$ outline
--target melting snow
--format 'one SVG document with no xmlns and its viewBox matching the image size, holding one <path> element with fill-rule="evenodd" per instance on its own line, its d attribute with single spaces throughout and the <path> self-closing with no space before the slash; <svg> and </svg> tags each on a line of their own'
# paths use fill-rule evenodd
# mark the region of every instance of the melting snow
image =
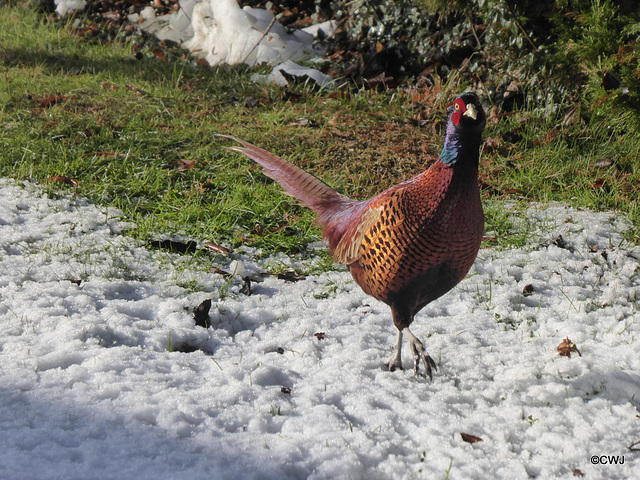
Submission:
<svg viewBox="0 0 640 480">
<path fill-rule="evenodd" d="M 265 9 L 246 7 L 240 8 L 236 0 L 181 0 L 179 11 L 157 17 L 153 6 L 148 6 L 138 14 L 129 15 L 129 20 L 162 40 L 170 40 L 181 44 L 195 55 L 204 58 L 211 66 L 240 64 L 255 65 L 265 63 L 277 66 L 270 75 L 255 75 L 253 81 L 272 82 L 285 86 L 288 82 L 280 72 L 284 71 L 294 77 L 307 77 L 323 87 L 331 85 L 334 79 L 314 69 L 301 66 L 293 62 L 317 57 L 325 52 L 318 41 L 335 32 L 335 22 L 327 21 L 289 32 L 285 27 L 275 20 L 273 14 Z M 64 15 L 85 7 L 85 0 L 55 0 L 57 14 Z"/>
</svg>

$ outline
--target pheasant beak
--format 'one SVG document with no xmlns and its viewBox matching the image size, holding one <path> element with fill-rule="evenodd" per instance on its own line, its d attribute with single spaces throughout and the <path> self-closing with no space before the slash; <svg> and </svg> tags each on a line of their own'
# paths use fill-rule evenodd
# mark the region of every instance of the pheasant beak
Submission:
<svg viewBox="0 0 640 480">
<path fill-rule="evenodd" d="M 466 109 L 462 116 L 469 117 L 473 120 L 477 120 L 478 111 L 474 104 L 471 103 L 466 106 Z"/>
</svg>

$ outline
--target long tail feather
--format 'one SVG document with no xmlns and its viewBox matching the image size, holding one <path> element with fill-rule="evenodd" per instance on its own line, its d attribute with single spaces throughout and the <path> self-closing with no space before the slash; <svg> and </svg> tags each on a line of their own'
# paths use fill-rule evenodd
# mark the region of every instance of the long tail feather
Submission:
<svg viewBox="0 0 640 480">
<path fill-rule="evenodd" d="M 262 166 L 265 174 L 279 183 L 288 194 L 296 198 L 306 206 L 321 214 L 325 214 L 334 207 L 350 200 L 339 193 L 322 181 L 300 168 L 265 150 L 232 136 L 224 135 L 215 135 L 231 139 L 240 143 L 243 147 L 229 147 L 229 149 L 242 153 Z"/>
</svg>

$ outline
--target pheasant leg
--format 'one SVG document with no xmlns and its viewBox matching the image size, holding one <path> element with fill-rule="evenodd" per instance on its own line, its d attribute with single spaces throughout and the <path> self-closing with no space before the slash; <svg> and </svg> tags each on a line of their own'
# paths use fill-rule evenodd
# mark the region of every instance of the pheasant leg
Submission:
<svg viewBox="0 0 640 480">
<path fill-rule="evenodd" d="M 391 371 L 395 371 L 396 369 L 403 370 L 401 356 L 403 337 L 402 331 L 398 330 L 396 342 L 394 348 L 394 352 L 392 356 L 386 364 L 390 372 Z"/>
</svg>

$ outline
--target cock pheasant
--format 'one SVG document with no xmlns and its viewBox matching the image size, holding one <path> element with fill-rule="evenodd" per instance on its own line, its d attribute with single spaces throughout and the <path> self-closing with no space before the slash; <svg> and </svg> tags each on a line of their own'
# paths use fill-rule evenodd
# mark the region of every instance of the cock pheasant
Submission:
<svg viewBox="0 0 640 480">
<path fill-rule="evenodd" d="M 424 364 L 427 376 L 432 380 L 432 369 L 437 370 L 436 364 L 426 351 L 422 343 L 409 329 L 416 313 L 429 303 L 443 295 L 460 282 L 470 269 L 477 255 L 483 234 L 484 220 L 478 182 L 479 149 L 486 116 L 476 95 L 472 93 L 463 93 L 456 98 L 450 108 L 443 148 L 438 161 L 418 176 L 390 188 L 369 200 L 359 201 L 347 198 L 307 172 L 264 150 L 234 137 L 227 136 L 243 145 L 231 149 L 242 153 L 262 166 L 265 174 L 277 181 L 285 191 L 318 214 L 317 223 L 323 227 L 323 235 L 335 260 L 347 265 L 356 283 L 368 294 L 388 305 L 398 332 L 393 355 L 387 363 L 389 370 L 402 369 L 401 355 L 403 336 L 408 337 L 414 360 L 414 372 L 418 374 L 420 362 Z"/>
</svg>

